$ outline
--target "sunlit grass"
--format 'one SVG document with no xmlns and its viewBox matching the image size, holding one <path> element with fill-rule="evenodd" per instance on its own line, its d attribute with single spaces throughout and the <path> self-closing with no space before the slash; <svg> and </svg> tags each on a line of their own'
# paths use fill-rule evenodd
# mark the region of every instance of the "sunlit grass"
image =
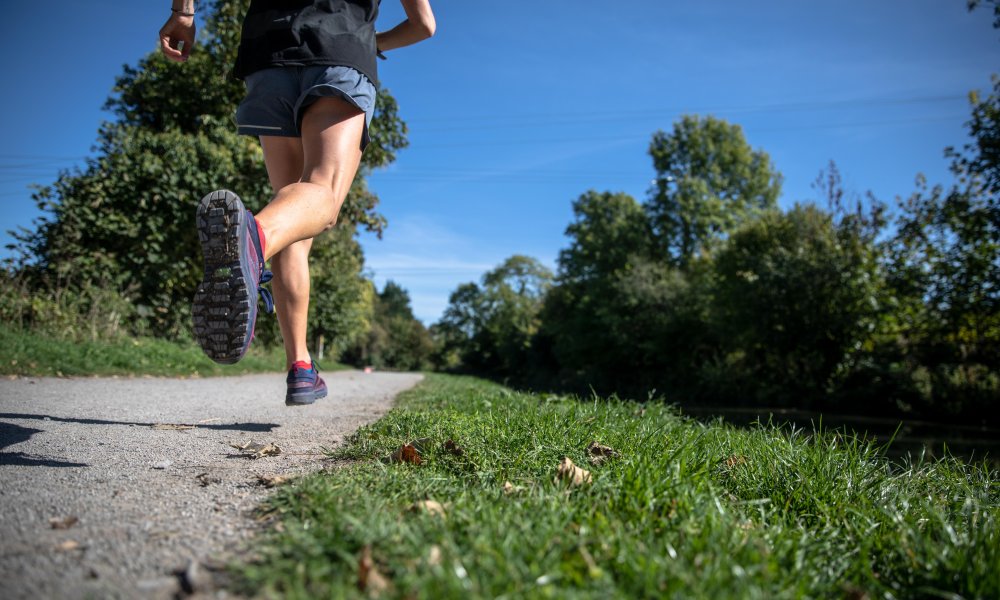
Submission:
<svg viewBox="0 0 1000 600">
<path fill-rule="evenodd" d="M 252 346 L 246 357 L 235 365 L 225 366 L 212 362 L 194 342 L 173 342 L 152 338 L 133 338 L 123 335 L 108 340 L 86 341 L 72 341 L 50 336 L 0 327 L 0 375 L 47 376 L 115 375 L 122 376 L 204 376 L 237 375 L 247 373 L 283 371 L 285 363 L 284 354 L 280 348 L 264 348 Z"/>
<path fill-rule="evenodd" d="M 997 475 L 986 466 L 968 466 L 954 460 L 892 464 L 871 444 L 834 432 L 817 434 L 760 426 L 745 429 L 697 423 L 660 404 L 522 394 L 474 379 L 431 376 L 425 384 L 404 396 L 397 408 L 376 424 L 362 429 L 337 456 L 357 460 L 353 465 L 306 478 L 279 493 L 267 508 L 279 520 L 262 544 L 259 559 L 237 569 L 247 590 L 285 597 L 359 597 L 359 556 L 369 546 L 375 569 L 391 583 L 384 597 L 459 598 L 595 598 L 1000 597 L 1000 542 Z M 552 480 L 563 455 L 592 472 L 594 483 L 573 489 Z M 381 461 L 402 444 L 425 437 L 422 465 L 390 464 Z M 612 447 L 621 455 L 599 466 L 589 463 L 585 447 L 595 440 Z M 444 518 L 412 507 L 428 498 L 444 505 Z M 462 453 L 444 448 L 453 439 Z"/>
</svg>

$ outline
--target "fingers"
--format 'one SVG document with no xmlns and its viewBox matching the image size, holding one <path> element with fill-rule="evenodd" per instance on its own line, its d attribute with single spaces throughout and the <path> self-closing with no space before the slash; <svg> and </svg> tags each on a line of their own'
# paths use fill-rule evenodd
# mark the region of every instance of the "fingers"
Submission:
<svg viewBox="0 0 1000 600">
<path fill-rule="evenodd" d="M 195 29 L 193 23 L 189 24 L 185 24 L 177 23 L 174 19 L 170 19 L 164 26 L 159 33 L 161 51 L 167 59 L 177 62 L 183 62 L 187 61 L 194 42 Z"/>
</svg>

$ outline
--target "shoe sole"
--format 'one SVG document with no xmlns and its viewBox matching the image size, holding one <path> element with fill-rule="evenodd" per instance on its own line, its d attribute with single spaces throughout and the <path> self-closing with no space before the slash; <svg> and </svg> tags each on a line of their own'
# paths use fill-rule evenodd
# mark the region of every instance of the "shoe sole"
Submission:
<svg viewBox="0 0 1000 600">
<path fill-rule="evenodd" d="M 194 336 L 206 354 L 214 361 L 221 364 L 237 363 L 245 353 L 250 332 L 247 325 L 253 309 L 247 283 L 249 275 L 241 268 L 241 256 L 246 247 L 247 213 L 242 203 L 235 194 L 227 190 L 220 190 L 205 196 L 199 203 L 197 213 L 197 229 L 204 256 L 204 276 L 196 291 L 192 309 Z"/>
<path fill-rule="evenodd" d="M 321 391 L 313 393 L 298 395 L 286 395 L 286 400 L 285 402 L 286 406 L 291 406 L 308 405 L 314 403 L 317 399 L 326 398 L 328 391 L 325 389 Z"/>
</svg>

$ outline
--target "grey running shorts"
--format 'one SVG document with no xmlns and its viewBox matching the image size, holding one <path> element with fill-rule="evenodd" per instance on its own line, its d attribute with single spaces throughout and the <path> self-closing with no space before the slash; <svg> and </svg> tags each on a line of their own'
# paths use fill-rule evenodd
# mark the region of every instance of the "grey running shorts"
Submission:
<svg viewBox="0 0 1000 600">
<path fill-rule="evenodd" d="M 369 130 L 375 107 L 376 89 L 366 76 L 353 68 L 341 66 L 306 66 L 302 67 L 273 67 L 254 72 L 245 78 L 247 94 L 237 109 L 236 118 L 239 134 L 258 136 L 266 135 L 292 137 L 301 137 L 301 123 L 306 108 L 318 98 L 331 96 L 341 98 L 365 113 L 365 128 L 362 136 L 361 149 L 365 148 L 370 141 Z"/>
</svg>

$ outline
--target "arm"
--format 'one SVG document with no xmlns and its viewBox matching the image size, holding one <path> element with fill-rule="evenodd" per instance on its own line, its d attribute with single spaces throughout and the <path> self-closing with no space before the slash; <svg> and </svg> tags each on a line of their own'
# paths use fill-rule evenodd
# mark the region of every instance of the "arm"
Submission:
<svg viewBox="0 0 1000 600">
<path fill-rule="evenodd" d="M 170 17 L 159 33 L 161 50 L 168 59 L 177 62 L 183 62 L 187 60 L 195 40 L 194 7 L 194 0 L 172 0 L 172 9 Z"/>
<path fill-rule="evenodd" d="M 380 51 L 387 51 L 414 44 L 433 36 L 436 28 L 436 24 L 429 0 L 400 0 L 408 19 L 388 31 L 381 32 L 376 35 L 377 46 Z"/>
</svg>

